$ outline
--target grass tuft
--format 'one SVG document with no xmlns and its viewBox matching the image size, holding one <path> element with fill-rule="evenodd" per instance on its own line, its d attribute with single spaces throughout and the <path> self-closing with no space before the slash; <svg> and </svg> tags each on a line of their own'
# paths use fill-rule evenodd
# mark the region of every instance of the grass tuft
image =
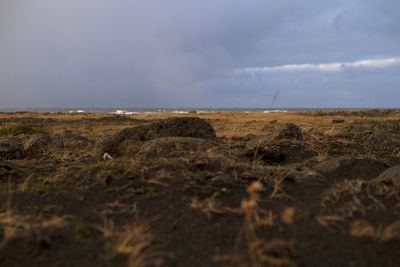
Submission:
<svg viewBox="0 0 400 267">
<path fill-rule="evenodd" d="M 34 128 L 27 126 L 22 125 L 18 125 L 16 126 L 12 126 L 4 127 L 0 128 L 0 136 L 4 137 L 7 136 L 16 136 L 20 134 L 39 134 L 37 133 L 44 134 L 49 135 L 49 134 L 46 130 Z"/>
</svg>

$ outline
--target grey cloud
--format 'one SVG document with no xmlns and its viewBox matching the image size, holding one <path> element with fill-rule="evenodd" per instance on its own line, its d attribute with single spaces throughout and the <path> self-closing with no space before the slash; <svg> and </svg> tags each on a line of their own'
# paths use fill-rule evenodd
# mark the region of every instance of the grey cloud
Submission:
<svg viewBox="0 0 400 267">
<path fill-rule="evenodd" d="M 221 0 L 217 1 L 175 0 L 166 1 L 90 0 L 35 0 L 2 0 L 0 4 L 0 106 L 139 107 L 185 107 L 194 106 L 213 107 L 232 106 L 243 107 L 266 106 L 277 89 L 282 89 L 277 103 L 282 106 L 394 106 L 393 98 L 399 96 L 398 87 L 400 70 L 396 67 L 363 71 L 355 71 L 348 68 L 342 73 L 328 76 L 322 73 L 277 73 L 252 77 L 234 74 L 236 69 L 337 62 L 353 62 L 362 60 L 382 58 L 396 58 L 400 56 L 399 3 L 395 0 L 376 1 L 372 0 L 286 0 L 276 1 L 254 0 Z M 384 88 L 385 94 L 381 96 L 375 88 Z"/>
</svg>

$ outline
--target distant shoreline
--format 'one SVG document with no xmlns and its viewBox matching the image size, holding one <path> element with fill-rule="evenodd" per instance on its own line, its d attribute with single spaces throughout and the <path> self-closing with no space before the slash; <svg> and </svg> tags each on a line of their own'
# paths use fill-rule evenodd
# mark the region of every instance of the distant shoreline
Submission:
<svg viewBox="0 0 400 267">
<path fill-rule="evenodd" d="M 227 112 L 233 112 L 246 113 L 250 112 L 263 113 L 308 112 L 327 111 L 347 111 L 364 110 L 368 111 L 375 110 L 399 110 L 400 108 L 274 108 L 270 109 L 260 108 L 86 108 L 88 109 L 80 108 L 29 108 L 0 108 L 0 112 L 13 113 L 50 113 L 55 114 L 59 113 L 68 114 L 80 114 L 93 113 L 108 114 L 123 115 L 146 114 L 166 114 L 170 113 L 175 114 L 204 113 Z"/>
</svg>

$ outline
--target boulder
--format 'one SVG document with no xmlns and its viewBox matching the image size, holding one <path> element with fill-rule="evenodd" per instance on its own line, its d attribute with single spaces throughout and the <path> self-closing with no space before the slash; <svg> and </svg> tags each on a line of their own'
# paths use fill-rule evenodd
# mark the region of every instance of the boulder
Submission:
<svg viewBox="0 0 400 267">
<path fill-rule="evenodd" d="M 83 148 L 87 146 L 91 143 L 93 143 L 92 141 L 85 137 L 81 135 L 74 133 L 68 130 L 63 132 L 63 135 L 59 136 L 59 135 L 54 138 L 54 142 L 57 143 L 61 143 L 63 147 L 64 146 L 68 148 Z"/>
<path fill-rule="evenodd" d="M 369 180 L 373 179 L 384 170 L 388 167 L 386 163 L 382 161 L 366 157 L 354 157 L 347 155 L 326 160 L 315 165 L 313 169 L 323 174 L 327 177 L 337 180 L 352 179 L 356 179 Z"/>
<path fill-rule="evenodd" d="M 101 158 L 105 153 L 109 153 L 112 156 L 118 156 L 123 154 L 124 146 L 136 146 L 142 142 L 162 137 L 189 137 L 205 139 L 216 141 L 217 139 L 215 132 L 210 123 L 203 119 L 192 117 L 179 117 L 177 118 L 171 118 L 154 122 L 148 125 L 143 125 L 131 128 L 126 128 L 114 135 L 103 138 L 96 146 L 96 157 Z"/>
<path fill-rule="evenodd" d="M 400 188 L 400 165 L 396 165 L 396 166 L 390 168 L 382 172 L 375 180 L 377 182 L 389 183 L 392 184 L 397 187 Z"/>
<path fill-rule="evenodd" d="M 299 155 L 308 157 L 306 152 L 304 149 L 304 143 L 299 139 L 302 139 L 302 134 L 300 128 L 293 124 L 289 123 L 280 127 L 280 129 L 276 132 L 271 134 L 255 137 L 249 140 L 244 148 L 237 155 L 262 160 L 269 163 L 280 163 L 286 161 L 295 162 L 299 161 L 295 157 L 291 157 L 291 155 Z"/>
<path fill-rule="evenodd" d="M 69 130 L 63 132 L 62 138 L 65 140 L 70 140 L 84 142 L 89 142 L 91 141 L 87 138 L 78 134 L 76 134 Z"/>
<path fill-rule="evenodd" d="M 302 131 L 301 131 L 300 127 L 292 123 L 287 123 L 282 125 L 281 125 L 279 129 L 274 133 L 273 133 L 271 137 L 275 140 L 284 139 L 299 139 L 299 140 L 303 139 Z"/>
<path fill-rule="evenodd" d="M 6 138 L 0 138 L 0 159 L 21 159 L 25 156 L 25 151 L 23 146 L 20 142 Z"/>
<path fill-rule="evenodd" d="M 24 149 L 29 153 L 31 153 L 44 148 L 48 147 L 52 142 L 53 141 L 51 137 L 47 135 L 43 134 L 32 134 L 34 135 L 30 135 L 24 145 Z"/>
<path fill-rule="evenodd" d="M 177 157 L 184 156 L 198 152 L 204 152 L 216 146 L 218 144 L 212 140 L 189 137 L 162 137 L 150 140 L 143 143 L 136 154 L 136 157 L 140 159 L 145 159 L 165 157 L 171 158 L 172 157 Z"/>
<path fill-rule="evenodd" d="M 255 142 L 255 143 L 251 142 L 241 151 L 239 152 L 239 156 L 242 156 L 250 158 L 262 160 L 266 162 L 273 163 L 279 163 L 285 161 L 286 157 L 286 156 L 281 146 L 275 145 L 272 144 L 267 141 L 262 141 L 259 143 Z"/>
<path fill-rule="evenodd" d="M 353 157 L 349 156 L 339 156 L 341 157 L 332 158 L 325 161 L 319 163 L 315 166 L 313 167 L 319 172 L 325 174 L 334 172 L 346 167 L 349 167 L 355 165 L 356 161 L 357 160 Z"/>
</svg>

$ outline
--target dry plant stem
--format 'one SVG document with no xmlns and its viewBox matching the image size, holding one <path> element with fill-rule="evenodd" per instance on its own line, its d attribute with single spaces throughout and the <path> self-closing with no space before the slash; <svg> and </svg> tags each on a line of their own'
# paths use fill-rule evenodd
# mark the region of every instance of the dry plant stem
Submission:
<svg viewBox="0 0 400 267">
<path fill-rule="evenodd" d="M 197 198 L 193 198 L 191 203 L 190 206 L 192 208 L 199 209 L 204 213 L 207 215 L 208 219 L 211 219 L 212 214 L 223 214 L 230 213 L 239 214 L 243 214 L 242 211 L 236 208 L 224 207 L 218 207 L 216 200 L 215 200 L 219 193 L 215 192 L 210 198 L 208 198 L 201 202 Z"/>
<path fill-rule="evenodd" d="M 243 234 L 244 234 L 247 242 L 248 253 L 252 266 L 256 267 L 261 266 L 261 259 L 263 255 L 262 246 L 262 240 L 259 240 L 257 237 L 254 226 L 255 216 L 257 212 L 256 210 L 257 206 L 257 201 L 259 198 L 258 193 L 262 188 L 262 184 L 259 182 L 253 182 L 246 190 L 250 197 L 250 200 L 242 200 L 241 208 L 245 213 L 245 220 L 244 224 L 237 237 L 235 241 L 235 250 L 238 251 L 239 245 Z"/>
<path fill-rule="evenodd" d="M 167 252 L 163 250 L 163 246 L 155 244 L 155 235 L 150 230 L 150 222 L 138 222 L 137 217 L 133 223 L 126 225 L 125 230 L 120 232 L 114 231 L 114 225 L 112 221 L 110 222 L 105 221 L 105 224 L 103 233 L 108 236 L 112 235 L 116 241 L 113 249 L 114 253 L 126 255 L 128 259 L 127 263 L 128 267 L 158 266 L 163 263 L 162 258 L 169 256 Z"/>
<path fill-rule="evenodd" d="M 400 221 L 396 221 L 393 223 L 383 228 L 382 226 L 377 227 L 376 229 L 366 221 L 362 220 L 356 220 L 350 227 L 350 235 L 358 237 L 368 237 L 384 242 L 400 239 Z"/>
<path fill-rule="evenodd" d="M 274 187 L 273 191 L 270 196 L 271 199 L 274 198 L 280 189 L 280 186 L 286 178 L 288 173 L 288 171 L 282 171 L 278 173 L 278 176 L 277 174 L 275 178 L 274 176 Z"/>
</svg>

